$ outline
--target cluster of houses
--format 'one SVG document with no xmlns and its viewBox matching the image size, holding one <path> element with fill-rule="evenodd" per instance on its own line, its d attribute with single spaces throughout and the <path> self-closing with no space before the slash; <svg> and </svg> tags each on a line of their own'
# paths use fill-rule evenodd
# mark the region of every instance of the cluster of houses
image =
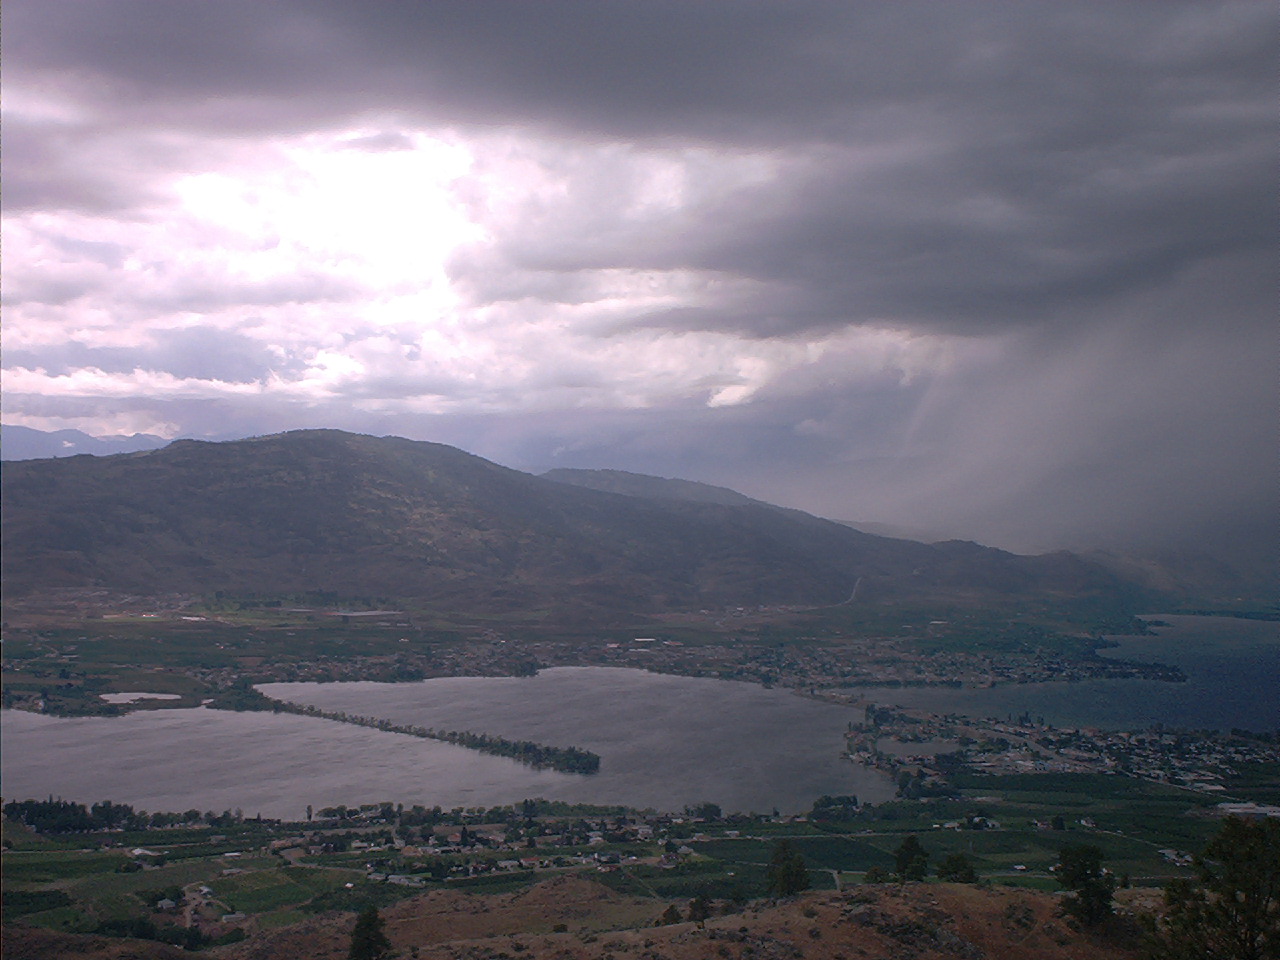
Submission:
<svg viewBox="0 0 1280 960">
<path fill-rule="evenodd" d="M 963 765 L 972 771 L 996 775 L 1032 773 L 1110 773 L 1190 788 L 1208 794 L 1228 794 L 1228 782 L 1244 765 L 1280 762 L 1280 744 L 1245 736 L 1204 731 L 1112 731 L 1055 727 L 1027 716 L 1006 721 L 930 715 L 920 710 L 868 707 L 866 723 L 852 725 L 846 736 L 849 758 L 899 778 L 904 770 L 916 777 L 945 781 L 937 756 L 962 751 Z M 921 743 L 918 754 L 910 747 Z"/>
</svg>

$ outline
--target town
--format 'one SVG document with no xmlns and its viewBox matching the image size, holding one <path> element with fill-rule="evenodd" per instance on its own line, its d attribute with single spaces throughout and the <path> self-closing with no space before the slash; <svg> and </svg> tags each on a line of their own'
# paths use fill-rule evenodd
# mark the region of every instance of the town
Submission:
<svg viewBox="0 0 1280 960">
<path fill-rule="evenodd" d="M 1188 788 L 1209 795 L 1228 795 L 1245 769 L 1280 770 L 1280 737 L 1243 731 L 1118 731 L 1058 728 L 1026 715 L 1004 721 L 947 715 L 939 717 L 920 710 L 867 705 L 865 723 L 853 725 L 846 735 L 849 758 L 895 777 L 903 791 L 945 793 L 949 776 L 960 770 L 987 775 L 1047 774 L 1087 774 L 1120 775 L 1156 783 Z M 1267 807 L 1265 812 L 1280 816 L 1280 807 Z"/>
</svg>

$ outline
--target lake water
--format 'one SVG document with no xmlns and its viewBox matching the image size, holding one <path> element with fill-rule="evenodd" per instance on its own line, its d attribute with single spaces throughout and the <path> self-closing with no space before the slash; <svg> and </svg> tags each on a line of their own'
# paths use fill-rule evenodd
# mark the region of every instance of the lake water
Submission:
<svg viewBox="0 0 1280 960">
<path fill-rule="evenodd" d="M 446 807 L 512 803 L 528 797 L 678 810 L 689 804 L 710 800 L 731 811 L 802 811 L 821 794 L 854 794 L 869 802 L 891 798 L 894 788 L 883 776 L 839 758 L 847 723 L 861 712 L 743 683 L 658 675 L 617 668 L 557 668 L 529 678 L 440 678 L 417 683 L 265 684 L 263 690 L 274 697 L 444 729 L 462 729 L 592 750 L 602 757 L 600 773 L 590 777 L 540 770 L 452 745 L 308 717 L 199 709 L 137 712 L 117 718 L 57 718 L 6 710 L 2 727 L 4 797 L 58 796 L 85 801 L 108 798 L 150 810 L 242 809 L 246 814 L 300 818 L 306 807 L 384 801 Z"/>
<path fill-rule="evenodd" d="M 1188 729 L 1202 729 L 1270 731 L 1280 729 L 1280 623 L 1227 618 L 1159 616 L 1169 626 L 1157 627 L 1153 636 L 1117 637 L 1120 646 L 1102 651 L 1107 656 L 1143 662 L 1160 662 L 1180 666 L 1189 679 L 1184 683 L 1138 680 L 1095 680 L 1072 683 L 1008 685 L 987 689 L 915 688 L 865 690 L 866 697 L 876 702 L 979 717 L 1002 717 L 1027 713 L 1056 725 L 1110 729 L 1144 729 L 1158 723 Z"/>
<path fill-rule="evenodd" d="M 452 745 L 308 717 L 201 710 L 142 711 L 115 718 L 59 718 L 5 710 L 0 728 L 0 790 L 7 799 L 54 795 L 87 802 L 110 799 L 150 810 L 242 809 L 246 814 L 300 818 L 307 807 L 386 801 L 455 807 L 511 803 L 529 797 L 674 810 L 706 800 L 730 810 L 800 812 L 821 794 L 854 794 L 869 802 L 890 798 L 893 786 L 878 774 L 839 759 L 846 724 L 863 712 L 743 683 L 667 676 L 617 668 L 556 668 L 528 678 L 440 678 L 412 684 L 266 684 L 263 689 L 273 696 L 403 723 L 479 732 L 593 750 L 602 757 L 601 772 L 591 778 L 538 770 Z M 1219 618 L 1163 617 L 1171 624 L 1153 637 L 1122 638 L 1112 656 L 1179 664 L 1192 679 L 1180 684 L 1130 680 L 1010 686 L 975 690 L 937 688 L 867 689 L 872 700 L 980 716 L 1032 713 L 1059 725 L 1140 728 L 1156 723 L 1191 728 L 1280 729 L 1280 624 Z"/>
</svg>

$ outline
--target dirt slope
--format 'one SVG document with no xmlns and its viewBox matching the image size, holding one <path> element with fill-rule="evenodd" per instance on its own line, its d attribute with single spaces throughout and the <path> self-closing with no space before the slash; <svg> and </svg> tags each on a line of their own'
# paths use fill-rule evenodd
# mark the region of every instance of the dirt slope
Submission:
<svg viewBox="0 0 1280 960">
<path fill-rule="evenodd" d="M 15 925 L 5 925 L 1 939 L 4 960 L 183 960 L 192 956 L 178 948 L 150 941 L 90 935 L 65 934 L 38 928 Z"/>
<path fill-rule="evenodd" d="M 712 918 L 702 926 L 687 922 L 663 927 L 651 926 L 667 904 L 621 896 L 587 879 L 566 877 L 540 884 L 523 893 L 483 897 L 436 891 L 383 910 L 387 933 L 400 956 L 436 960 L 495 960 L 500 957 L 528 960 L 624 960 L 701 960 L 718 956 L 727 960 L 852 960 L 857 957 L 909 960 L 1137 960 L 1138 954 L 1071 926 L 1057 916 L 1057 899 L 1041 893 L 937 884 L 859 888 L 841 893 L 815 893 L 790 901 L 755 903 L 742 912 Z M 354 919 L 348 915 L 323 917 L 216 952 L 223 960 L 268 960 L 285 957 L 343 960 Z"/>
<path fill-rule="evenodd" d="M 690 960 L 1003 960 L 1139 960 L 1140 954 L 1101 935 L 1077 929 L 1058 916 L 1058 901 L 1054 896 L 1028 891 L 939 884 L 858 887 L 850 891 L 813 893 L 792 900 L 755 902 L 741 911 L 713 917 L 702 925 L 686 922 L 656 928 L 653 923 L 669 904 L 620 895 L 586 877 L 559 877 L 515 894 L 480 896 L 437 890 L 382 911 L 395 957 L 425 960 Z M 345 960 L 355 918 L 350 914 L 329 914 L 202 954 L 220 960 Z M 174 960 L 190 955 L 169 946 L 143 941 L 72 935 L 14 926 L 4 928 L 5 960 Z"/>
</svg>

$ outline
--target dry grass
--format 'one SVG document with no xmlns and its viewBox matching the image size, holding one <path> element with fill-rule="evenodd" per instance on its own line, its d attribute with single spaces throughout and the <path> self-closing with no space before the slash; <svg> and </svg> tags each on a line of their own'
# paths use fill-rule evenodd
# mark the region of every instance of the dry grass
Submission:
<svg viewBox="0 0 1280 960">
<path fill-rule="evenodd" d="M 961 885 L 915 884 L 904 887 L 862 887 L 842 893 L 815 893 L 790 901 L 754 903 L 744 911 L 716 916 L 701 926 L 688 922 L 662 927 L 652 925 L 668 904 L 621 896 L 583 877 L 560 877 L 515 894 L 475 896 L 439 890 L 385 909 L 386 930 L 400 957 L 418 957 L 422 960 L 578 960 L 676 960 L 789 958 L 793 960 L 847 960 L 888 957 L 917 960 L 1136 960 L 1138 954 L 1102 937 L 1073 928 L 1057 915 L 1056 897 L 1024 890 L 985 890 Z M 216 953 L 227 960 L 267 960 L 278 957 L 308 957 L 317 960 L 343 960 L 353 919 L 348 915 L 321 917 Z"/>
<path fill-rule="evenodd" d="M 841 893 L 821 892 L 786 901 L 758 901 L 741 911 L 715 916 L 701 925 L 685 922 L 657 928 L 653 924 L 667 903 L 621 895 L 583 876 L 560 876 L 517 893 L 485 896 L 437 890 L 386 908 L 382 914 L 396 957 L 424 960 L 859 960 L 1138 960 L 1139 953 L 1102 935 L 1076 929 L 1058 916 L 1056 897 L 1034 891 L 941 884 L 857 887 Z M 256 936 L 242 943 L 207 952 L 220 960 L 345 960 L 354 918 L 351 914 L 329 914 Z M 164 945 L 12 927 L 5 930 L 4 957 L 16 960 L 52 960 L 66 956 L 86 960 L 173 960 L 188 955 Z"/>
</svg>

